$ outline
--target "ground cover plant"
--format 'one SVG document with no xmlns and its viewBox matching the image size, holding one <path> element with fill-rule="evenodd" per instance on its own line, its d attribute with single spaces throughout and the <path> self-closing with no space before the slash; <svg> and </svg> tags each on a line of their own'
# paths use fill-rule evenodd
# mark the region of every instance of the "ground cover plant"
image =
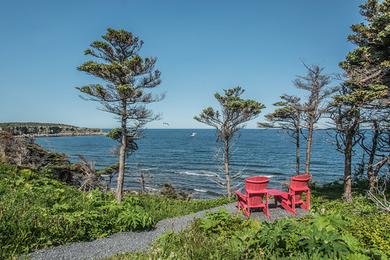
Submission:
<svg viewBox="0 0 390 260">
<path fill-rule="evenodd" d="M 0 259 L 7 258 L 30 252 L 35 249 L 63 244 L 74 241 L 82 241 L 91 240 L 106 236 L 116 232 L 148 229 L 153 227 L 156 222 L 164 218 L 187 214 L 226 203 L 226 199 L 204 200 L 186 200 L 174 199 L 163 196 L 147 195 L 126 195 L 122 203 L 117 203 L 113 195 L 96 190 L 88 192 L 82 192 L 75 188 L 57 180 L 50 178 L 51 173 L 38 172 L 28 169 L 23 169 L 8 165 L 0 164 Z"/>
<path fill-rule="evenodd" d="M 196 221 L 189 229 L 177 234 L 167 233 L 158 239 L 148 253 L 142 253 L 119 255 L 111 259 L 387 259 L 390 255 L 390 215 L 377 209 L 364 195 L 357 193 L 352 204 L 344 202 L 340 199 L 332 199 L 328 196 L 344 190 L 337 184 L 332 184 L 314 191 L 313 207 L 308 216 L 299 219 L 293 218 L 281 219 L 272 223 L 262 223 L 252 220 L 246 220 L 239 216 L 229 214 L 223 211 L 212 213 L 205 217 Z M 339 193 L 336 197 L 340 197 Z"/>
</svg>

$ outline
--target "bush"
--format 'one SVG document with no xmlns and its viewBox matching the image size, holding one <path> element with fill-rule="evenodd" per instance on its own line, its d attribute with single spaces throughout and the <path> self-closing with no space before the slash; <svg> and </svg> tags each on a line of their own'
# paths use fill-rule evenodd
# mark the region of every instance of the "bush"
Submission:
<svg viewBox="0 0 390 260">
<path fill-rule="evenodd" d="M 147 254 L 130 254 L 118 256 L 112 259 L 387 259 L 390 255 L 389 245 L 390 241 L 389 233 L 390 217 L 387 213 L 378 212 L 372 204 L 364 197 L 356 195 L 352 205 L 339 200 L 329 200 L 317 196 L 313 198 L 313 208 L 310 215 L 300 219 L 290 218 L 281 219 L 272 223 L 245 220 L 240 216 L 231 215 L 223 211 L 208 214 L 205 218 L 197 220 L 189 229 L 178 234 L 168 233 L 161 237 Z"/>
<path fill-rule="evenodd" d="M 227 199 L 192 201 L 185 201 L 147 195 L 143 196 L 130 195 L 125 197 L 122 203 L 118 204 L 112 194 L 98 191 L 82 192 L 59 181 L 49 178 L 50 174 L 39 173 L 28 169 L 22 169 L 0 164 L 0 259 L 26 253 L 40 248 L 59 245 L 74 241 L 84 241 L 91 240 L 106 236 L 116 232 L 125 231 L 131 231 L 152 228 L 156 222 L 163 218 L 181 215 L 223 204 Z"/>
<path fill-rule="evenodd" d="M 375 215 L 367 216 L 360 216 L 353 220 L 350 226 L 350 230 L 354 235 L 357 238 L 364 244 L 375 252 L 381 252 L 386 253 L 389 257 L 390 255 L 390 215 L 385 213 Z"/>
</svg>

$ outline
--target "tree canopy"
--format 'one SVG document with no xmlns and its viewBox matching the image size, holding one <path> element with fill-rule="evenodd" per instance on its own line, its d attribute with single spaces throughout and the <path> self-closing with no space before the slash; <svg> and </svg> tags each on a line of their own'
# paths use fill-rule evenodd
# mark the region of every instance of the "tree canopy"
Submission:
<svg viewBox="0 0 390 260">
<path fill-rule="evenodd" d="M 224 95 L 217 93 L 214 95 L 220 105 L 221 109 L 220 111 L 214 109 L 210 107 L 204 109 L 199 116 L 195 116 L 194 119 L 198 121 L 214 127 L 218 130 L 218 136 L 223 140 L 230 140 L 235 132 L 242 128 L 244 123 L 253 119 L 260 114 L 261 110 L 266 107 L 257 101 L 249 99 L 242 99 L 241 96 L 245 91 L 240 86 L 224 90 Z"/>
</svg>

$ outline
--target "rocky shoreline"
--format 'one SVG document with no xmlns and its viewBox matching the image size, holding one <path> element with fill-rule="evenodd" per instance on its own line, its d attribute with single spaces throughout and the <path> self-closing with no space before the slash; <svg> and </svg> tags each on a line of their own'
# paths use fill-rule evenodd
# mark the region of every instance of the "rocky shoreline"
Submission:
<svg viewBox="0 0 390 260">
<path fill-rule="evenodd" d="M 102 131 L 100 132 L 93 132 L 75 133 L 71 133 L 73 132 L 67 133 L 49 134 L 33 134 L 21 135 L 19 136 L 30 137 L 55 137 L 72 136 L 102 136 L 107 134 Z"/>
</svg>

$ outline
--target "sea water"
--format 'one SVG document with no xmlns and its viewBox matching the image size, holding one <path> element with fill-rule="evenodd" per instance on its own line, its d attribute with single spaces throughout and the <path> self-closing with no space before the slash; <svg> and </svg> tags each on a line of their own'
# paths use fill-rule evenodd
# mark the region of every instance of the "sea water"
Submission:
<svg viewBox="0 0 390 260">
<path fill-rule="evenodd" d="M 214 182 L 216 174 L 222 174 L 222 158 L 221 147 L 216 143 L 216 130 L 206 129 L 146 129 L 143 137 L 138 143 L 139 149 L 128 158 L 125 179 L 125 188 L 140 189 L 139 179 L 142 171 L 146 174 L 146 186 L 151 190 L 157 189 L 167 182 L 176 188 L 186 190 L 196 197 L 211 197 L 223 193 L 224 189 Z M 233 186 L 237 189 L 241 188 L 245 178 L 249 176 L 261 175 L 270 177 L 270 187 L 281 188 L 295 172 L 295 145 L 292 139 L 284 130 L 272 129 L 245 129 L 240 131 L 238 137 L 234 140 L 232 148 L 231 169 L 232 175 L 238 175 Z M 116 163 L 118 158 L 115 154 L 118 144 L 106 136 L 78 136 L 76 137 L 43 137 L 35 139 L 37 143 L 50 150 L 65 153 L 72 162 L 77 162 L 81 155 L 94 162 L 97 169 Z M 312 150 L 311 171 L 314 182 L 323 183 L 340 180 L 343 173 L 343 156 L 336 150 L 333 131 L 317 130 L 314 134 L 314 138 Z M 301 171 L 304 171 L 305 147 L 305 141 L 301 143 Z"/>
</svg>

